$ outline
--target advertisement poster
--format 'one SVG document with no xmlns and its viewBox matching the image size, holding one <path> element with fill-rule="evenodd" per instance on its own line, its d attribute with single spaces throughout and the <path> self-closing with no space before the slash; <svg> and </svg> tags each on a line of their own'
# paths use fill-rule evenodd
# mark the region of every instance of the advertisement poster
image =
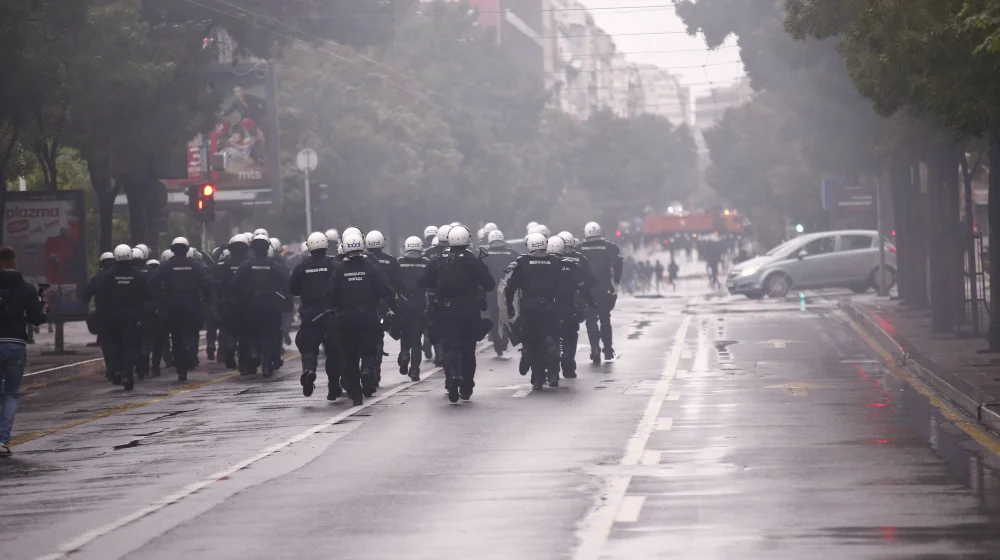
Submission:
<svg viewBox="0 0 1000 560">
<path fill-rule="evenodd" d="M 224 170 L 211 171 L 212 181 L 220 191 L 239 189 L 270 189 L 273 175 L 271 171 L 277 158 L 276 131 L 276 112 L 272 82 L 269 76 L 269 66 L 264 60 L 232 66 L 217 65 L 208 72 L 208 80 L 212 88 L 223 96 L 214 129 L 188 143 L 187 162 L 187 179 L 165 179 L 168 190 L 177 191 L 204 182 L 203 171 L 211 168 L 213 159 L 225 162 Z"/>
<path fill-rule="evenodd" d="M 85 199 L 82 191 L 59 191 L 53 192 L 31 191 L 26 192 L 7 192 L 4 205 L 1 243 L 10 246 L 16 251 L 19 268 L 26 280 L 34 285 L 49 284 L 46 296 L 50 309 L 50 321 L 84 320 L 89 309 L 77 296 L 87 282 L 85 231 Z"/>
</svg>

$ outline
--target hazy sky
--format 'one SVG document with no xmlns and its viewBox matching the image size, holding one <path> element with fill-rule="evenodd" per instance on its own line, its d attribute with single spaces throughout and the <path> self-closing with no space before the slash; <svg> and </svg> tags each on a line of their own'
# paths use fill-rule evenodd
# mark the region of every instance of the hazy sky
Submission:
<svg viewBox="0 0 1000 560">
<path fill-rule="evenodd" d="M 726 85 L 745 74 L 734 39 L 728 40 L 726 44 L 714 51 L 708 51 L 701 36 L 693 37 L 687 35 L 682 21 L 675 13 L 671 0 L 580 0 L 590 9 L 597 25 L 614 37 L 618 52 L 624 53 L 629 61 L 654 64 L 670 71 L 694 91 L 711 89 L 711 84 Z"/>
</svg>

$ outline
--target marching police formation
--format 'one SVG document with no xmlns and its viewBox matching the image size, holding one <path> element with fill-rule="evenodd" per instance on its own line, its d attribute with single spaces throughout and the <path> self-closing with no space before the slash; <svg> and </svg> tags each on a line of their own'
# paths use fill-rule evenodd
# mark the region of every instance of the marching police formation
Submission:
<svg viewBox="0 0 1000 560">
<path fill-rule="evenodd" d="M 521 345 L 520 374 L 530 374 L 533 388 L 558 387 L 560 377 L 575 378 L 580 323 L 586 324 L 593 363 L 615 360 L 610 319 L 623 266 L 618 247 L 603 238 L 598 223 L 587 223 L 582 243 L 567 231 L 553 236 L 545 225 L 529 223 L 523 252 L 512 247 L 496 224 L 488 223 L 473 237 L 469 228 L 459 223 L 426 227 L 422 237 L 407 237 L 398 259 L 388 253 L 383 233 L 352 228 L 310 233 L 293 265 L 280 254 L 280 242 L 262 229 L 233 236 L 227 245 L 208 255 L 197 250 L 179 236 L 158 259 L 151 259 L 146 245 L 121 245 L 100 257 L 100 269 L 80 296 L 96 305 L 87 325 L 99 337 L 109 381 L 130 390 L 147 375 L 160 376 L 161 364 L 174 368 L 181 382 L 199 365 L 200 332 L 206 329 L 206 356 L 248 376 L 271 377 L 283 364 L 284 344 L 289 342 L 290 317 L 297 299 L 300 324 L 294 341 L 302 360 L 301 386 L 306 397 L 313 395 L 322 353 L 330 401 L 346 396 L 357 406 L 377 392 L 381 381 L 385 334 L 401 342 L 397 362 L 399 373 L 419 382 L 422 360 L 431 360 L 444 370 L 449 401 L 470 400 L 475 386 L 477 343 L 488 336 L 497 355 L 503 357 L 510 345 Z"/>
</svg>

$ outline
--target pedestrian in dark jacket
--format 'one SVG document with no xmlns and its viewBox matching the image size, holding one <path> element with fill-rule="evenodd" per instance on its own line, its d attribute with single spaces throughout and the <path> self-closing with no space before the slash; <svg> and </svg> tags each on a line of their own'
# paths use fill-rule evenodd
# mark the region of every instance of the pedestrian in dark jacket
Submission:
<svg viewBox="0 0 1000 560">
<path fill-rule="evenodd" d="M 0 457 L 11 456 L 10 441 L 14 418 L 18 405 L 19 390 L 26 365 L 26 342 L 28 338 L 28 330 L 47 321 L 46 310 L 35 287 L 25 281 L 21 273 L 17 269 L 16 251 L 8 246 L 1 246 L 0 251 Z"/>
</svg>

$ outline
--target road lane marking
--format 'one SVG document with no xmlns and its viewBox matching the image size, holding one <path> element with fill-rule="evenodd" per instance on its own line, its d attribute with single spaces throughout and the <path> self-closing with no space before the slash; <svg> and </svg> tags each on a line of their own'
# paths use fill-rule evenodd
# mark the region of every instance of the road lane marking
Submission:
<svg viewBox="0 0 1000 560">
<path fill-rule="evenodd" d="M 765 345 L 773 345 L 774 348 L 779 349 L 783 349 L 787 348 L 788 344 L 796 343 L 797 341 L 776 339 L 776 340 L 759 341 L 758 344 Z"/>
<path fill-rule="evenodd" d="M 580 525 L 577 535 L 579 541 L 573 555 L 573 560 L 598 560 L 610 535 L 618 512 L 623 502 L 632 477 L 628 475 L 613 475 L 608 479 L 604 491 L 598 495 L 591 510 Z M 667 356 L 666 363 L 656 388 L 633 435 L 629 438 L 625 454 L 620 462 L 620 467 L 634 467 L 639 465 L 652 432 L 657 423 L 660 411 L 678 367 L 691 321 L 692 315 L 685 315 L 675 334 L 673 345 Z"/>
<path fill-rule="evenodd" d="M 189 485 L 134 512 L 105 525 L 86 532 L 69 541 L 58 546 L 55 552 L 40 557 L 36 560 L 62 560 L 98 539 L 192 495 L 215 482 L 226 479 L 238 472 L 282 450 L 340 422 L 347 418 L 380 402 L 407 388 L 415 386 L 426 381 L 443 369 L 435 367 L 418 381 L 403 382 L 374 398 L 366 399 L 362 405 L 349 408 L 341 413 L 282 442 L 268 447 L 251 457 Z M 482 343 L 477 348 L 477 354 L 492 344 Z"/>
<path fill-rule="evenodd" d="M 690 350 L 684 350 L 682 354 L 682 359 L 689 360 L 693 358 L 693 352 Z"/>
<path fill-rule="evenodd" d="M 521 398 L 525 397 L 532 392 L 533 388 L 529 384 L 527 387 L 523 387 L 519 389 L 513 394 L 510 396 L 513 398 Z"/>
<path fill-rule="evenodd" d="M 671 392 L 666 396 L 666 400 L 669 401 L 678 401 L 680 398 L 680 394 L 677 392 Z"/>
<path fill-rule="evenodd" d="M 615 522 L 620 523 L 634 523 L 638 522 L 642 508 L 646 498 L 642 496 L 629 495 L 624 497 L 616 515 Z"/>
<path fill-rule="evenodd" d="M 668 431 L 672 429 L 673 423 L 673 418 L 661 418 L 657 420 L 657 424 L 655 429 L 659 431 Z"/>
<path fill-rule="evenodd" d="M 689 377 L 689 371 L 687 370 L 677 370 L 676 375 L 676 379 L 684 379 Z"/>
<path fill-rule="evenodd" d="M 661 451 L 646 450 L 643 454 L 641 461 L 641 465 L 646 466 L 656 466 L 660 464 L 662 453 Z"/>
</svg>

